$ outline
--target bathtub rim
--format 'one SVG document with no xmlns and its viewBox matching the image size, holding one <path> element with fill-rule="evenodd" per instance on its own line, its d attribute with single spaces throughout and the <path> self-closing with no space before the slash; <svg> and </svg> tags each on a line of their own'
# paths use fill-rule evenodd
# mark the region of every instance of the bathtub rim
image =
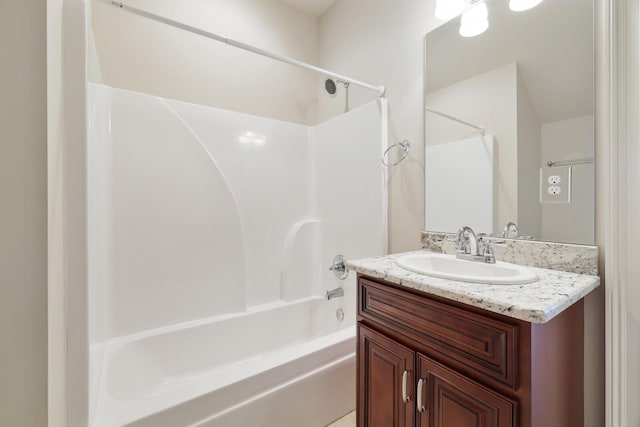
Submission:
<svg viewBox="0 0 640 427">
<path fill-rule="evenodd" d="M 92 356 L 99 358 L 101 364 L 99 372 L 92 372 L 99 377 L 94 378 L 95 390 L 90 390 L 94 398 L 90 425 L 98 427 L 129 424 L 201 397 L 218 392 L 242 383 L 257 375 L 266 374 L 293 363 L 303 364 L 311 363 L 307 370 L 314 371 L 351 357 L 355 358 L 356 344 L 356 329 L 355 322 L 334 332 L 301 343 L 293 344 L 241 362 L 243 367 L 251 362 L 258 362 L 258 368 L 240 373 L 234 372 L 227 374 L 224 383 L 215 378 L 217 373 L 221 372 L 219 368 L 203 374 L 193 381 L 159 394 L 140 399 L 130 400 L 118 399 L 110 394 L 107 385 L 108 366 L 111 358 L 122 347 L 143 339 L 211 323 L 213 319 L 228 319 L 240 316 L 246 313 L 226 315 L 186 322 L 179 324 L 136 333 L 112 339 L 103 343 L 96 343 L 92 348 Z M 317 296 L 291 302 L 271 303 L 259 306 L 253 311 L 272 310 L 278 307 L 308 300 L 323 299 Z M 247 400 L 264 391 L 257 390 L 248 394 Z M 305 374 L 299 371 L 290 381 Z M 262 388 L 266 389 L 278 387 L 276 383 Z M 128 415 L 125 420 L 119 417 L 123 414 Z"/>
</svg>

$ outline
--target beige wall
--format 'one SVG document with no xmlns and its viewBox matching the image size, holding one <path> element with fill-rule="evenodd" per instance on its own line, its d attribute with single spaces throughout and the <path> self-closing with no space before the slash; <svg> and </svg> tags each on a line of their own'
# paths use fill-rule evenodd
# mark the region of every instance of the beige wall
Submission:
<svg viewBox="0 0 640 427">
<path fill-rule="evenodd" d="M 3 58 L 0 75 L 0 237 L 0 425 L 15 427 L 45 426 L 47 422 L 47 239 L 46 88 L 46 17 L 44 0 L 22 0 L 0 2 L 0 49 Z"/>
<path fill-rule="evenodd" d="M 529 91 L 518 69 L 517 82 L 517 168 L 518 190 L 518 211 L 517 224 L 520 229 L 520 234 L 533 236 L 537 239 L 541 239 L 541 206 L 539 202 L 539 176 L 541 144 L 541 125 L 530 95 Z M 565 240 L 571 242 L 573 240 Z"/>
<path fill-rule="evenodd" d="M 420 247 L 420 235 L 424 222 L 424 164 L 423 85 L 424 37 L 427 31 L 441 24 L 434 17 L 435 0 L 338 0 L 319 20 L 319 65 L 373 84 L 384 84 L 387 89 L 386 97 L 389 101 L 389 143 L 408 139 L 411 144 L 411 156 L 399 166 L 390 170 L 389 217 L 389 250 L 394 253 Z M 339 96 L 331 99 L 321 94 L 318 105 L 319 119 L 329 117 L 344 109 L 344 99 Z M 373 98 L 375 94 L 356 88 L 350 88 L 351 105 L 358 105 Z"/>
<path fill-rule="evenodd" d="M 543 204 L 542 209 L 542 236 L 544 240 L 566 241 L 585 244 L 592 244 L 594 240 L 593 232 L 595 220 L 593 207 L 595 202 L 593 189 L 595 177 L 594 177 L 594 164 L 572 165 L 572 202 L 565 204 Z M 548 160 L 565 160 L 587 158 L 592 158 L 594 151 L 594 115 L 588 115 L 570 119 L 542 124 L 542 139 L 541 164 L 545 165 Z"/>
<path fill-rule="evenodd" d="M 91 51 L 89 63 L 89 81 L 105 83 L 112 86 L 200 104 L 303 124 L 316 124 L 316 90 L 319 80 L 316 74 L 241 50 L 122 11 L 104 2 L 94 2 L 92 25 L 97 56 Z M 277 0 L 182 0 L 178 8 L 174 0 L 134 0 L 131 5 L 201 29 L 313 64 L 317 58 L 317 19 Z"/>
</svg>

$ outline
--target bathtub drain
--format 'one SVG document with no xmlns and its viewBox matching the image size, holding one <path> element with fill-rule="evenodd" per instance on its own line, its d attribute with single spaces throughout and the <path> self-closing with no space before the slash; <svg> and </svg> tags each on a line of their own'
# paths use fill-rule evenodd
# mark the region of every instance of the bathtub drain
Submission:
<svg viewBox="0 0 640 427">
<path fill-rule="evenodd" d="M 344 319 L 344 310 L 340 308 L 339 307 L 336 311 L 336 317 L 339 321 L 343 321 Z"/>
</svg>

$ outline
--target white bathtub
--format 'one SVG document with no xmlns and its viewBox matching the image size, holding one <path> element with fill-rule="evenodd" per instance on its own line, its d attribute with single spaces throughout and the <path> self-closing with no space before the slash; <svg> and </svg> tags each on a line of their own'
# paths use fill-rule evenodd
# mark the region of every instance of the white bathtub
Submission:
<svg viewBox="0 0 640 427">
<path fill-rule="evenodd" d="M 96 427 L 118 426 L 155 427 L 204 426 L 215 427 L 251 426 L 256 427 L 321 427 L 349 412 L 355 407 L 355 319 L 337 320 L 335 313 L 342 303 L 341 299 L 329 301 L 317 297 L 286 303 L 281 302 L 257 307 L 245 313 L 223 316 L 140 333 L 116 339 L 91 349 L 94 363 L 92 425 Z"/>
</svg>

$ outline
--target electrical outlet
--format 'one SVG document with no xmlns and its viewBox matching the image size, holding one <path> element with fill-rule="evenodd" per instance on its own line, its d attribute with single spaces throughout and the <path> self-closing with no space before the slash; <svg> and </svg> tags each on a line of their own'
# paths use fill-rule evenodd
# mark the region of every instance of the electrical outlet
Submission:
<svg viewBox="0 0 640 427">
<path fill-rule="evenodd" d="M 552 175 L 548 177 L 548 184 L 555 185 L 557 185 L 561 183 L 561 177 L 558 175 Z"/>
<path fill-rule="evenodd" d="M 549 167 L 540 169 L 539 196 L 540 203 L 545 204 L 555 204 L 570 203 L 572 190 L 572 170 L 571 166 L 564 166 L 562 167 Z"/>
<path fill-rule="evenodd" d="M 560 186 L 549 186 L 547 192 L 548 190 L 548 194 L 553 195 L 559 195 L 562 191 L 562 190 Z"/>
</svg>

